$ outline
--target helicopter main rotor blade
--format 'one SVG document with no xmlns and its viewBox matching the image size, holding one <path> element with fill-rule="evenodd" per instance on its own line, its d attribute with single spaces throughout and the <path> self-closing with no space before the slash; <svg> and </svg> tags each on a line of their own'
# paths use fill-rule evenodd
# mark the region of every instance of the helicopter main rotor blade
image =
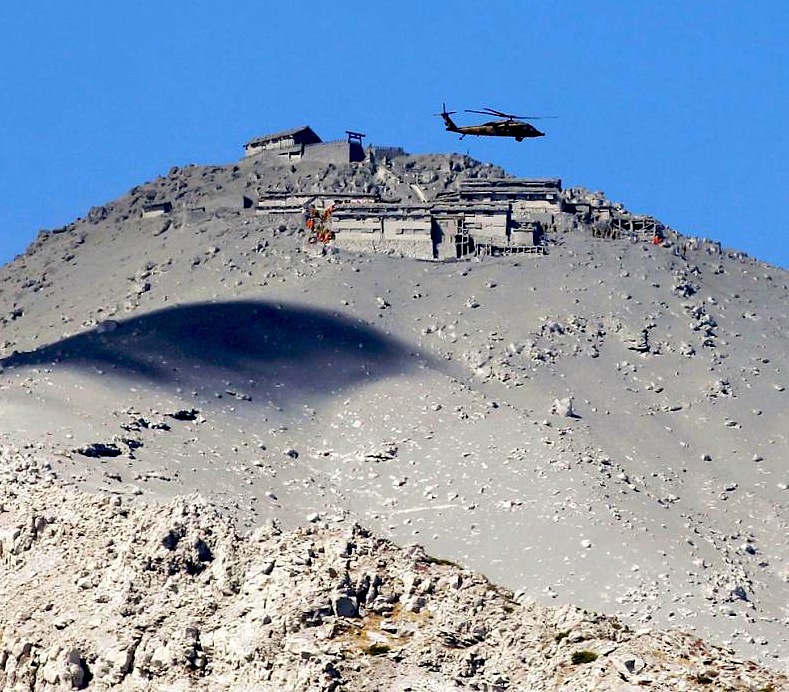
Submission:
<svg viewBox="0 0 789 692">
<path fill-rule="evenodd" d="M 496 115 L 503 117 L 518 117 L 516 116 L 510 116 L 512 115 L 487 107 L 485 107 L 483 110 L 491 114 Z"/>
<path fill-rule="evenodd" d="M 558 116 L 522 116 L 506 113 L 490 108 L 486 108 L 482 110 L 467 110 L 467 112 L 480 113 L 480 114 L 491 115 L 514 120 L 552 119 Z"/>
<path fill-rule="evenodd" d="M 488 108 L 480 110 L 466 110 L 466 112 L 475 113 L 486 115 L 494 116 L 504 118 L 512 120 L 520 120 L 527 119 L 527 116 L 520 116 L 503 112 Z"/>
</svg>

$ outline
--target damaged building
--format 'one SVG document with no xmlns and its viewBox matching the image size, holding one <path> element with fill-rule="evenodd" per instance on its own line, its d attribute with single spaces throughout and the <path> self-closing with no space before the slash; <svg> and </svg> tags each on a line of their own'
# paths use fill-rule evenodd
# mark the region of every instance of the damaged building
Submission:
<svg viewBox="0 0 789 692">
<path fill-rule="evenodd" d="M 392 252 L 422 259 L 440 259 L 457 258 L 475 254 L 503 254 L 525 252 L 543 252 L 542 235 L 561 208 L 557 195 L 560 189 L 560 180 L 540 181 L 528 179 L 492 180 L 463 182 L 457 192 L 439 196 L 436 200 L 419 204 L 403 203 L 399 200 L 384 200 L 375 194 L 337 194 L 315 195 L 262 190 L 255 209 L 261 214 L 298 214 L 312 208 L 331 209 L 331 230 L 335 246 L 359 251 L 378 252 Z"/>
<path fill-rule="evenodd" d="M 308 125 L 295 128 L 254 138 L 244 144 L 245 156 L 267 155 L 290 161 L 307 160 L 338 164 L 361 161 L 366 157 L 362 141 L 364 134 L 346 130 L 347 139 L 324 142 Z"/>
</svg>

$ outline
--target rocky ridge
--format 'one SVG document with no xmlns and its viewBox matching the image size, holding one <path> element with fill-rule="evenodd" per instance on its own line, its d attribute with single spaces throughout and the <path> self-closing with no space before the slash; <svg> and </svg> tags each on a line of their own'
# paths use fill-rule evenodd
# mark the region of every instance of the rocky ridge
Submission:
<svg viewBox="0 0 789 692">
<path fill-rule="evenodd" d="M 319 523 L 289 532 L 272 525 L 239 535 L 229 519 L 198 498 L 184 497 L 165 505 L 152 505 L 108 494 L 92 495 L 61 487 L 48 462 L 4 448 L 0 452 L 0 561 L 0 593 L 7 606 L 0 621 L 0 687 L 6 689 L 291 690 L 295 691 L 472 690 L 615 690 L 642 687 L 667 690 L 786 690 L 788 680 L 688 634 L 630 629 L 619 621 L 572 607 L 551 608 L 538 605 L 526 595 L 497 587 L 482 576 L 426 554 L 418 544 L 401 548 L 352 523 Z"/>
</svg>

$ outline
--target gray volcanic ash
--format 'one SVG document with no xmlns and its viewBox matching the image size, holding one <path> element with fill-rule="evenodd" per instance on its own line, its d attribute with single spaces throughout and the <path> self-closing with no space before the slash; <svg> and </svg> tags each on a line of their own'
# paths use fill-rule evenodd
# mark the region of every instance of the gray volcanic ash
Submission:
<svg viewBox="0 0 789 692">
<path fill-rule="evenodd" d="M 662 244 L 616 234 L 570 214 L 543 226 L 539 253 L 476 255 L 442 263 L 343 249 L 342 242 L 309 245 L 300 214 L 258 214 L 241 201 L 262 191 L 306 198 L 368 194 L 432 212 L 470 181 L 502 180 L 505 172 L 458 155 L 399 156 L 340 165 L 307 160 L 287 164 L 262 154 L 228 166 L 180 168 L 99 208 L 65 228 L 41 235 L 25 254 L 0 270 L 0 408 L 4 507 L 0 519 L 1 591 L 12 606 L 0 615 L 0 670 L 5 686 L 172 687 L 276 689 L 427 689 L 616 689 L 650 679 L 653 689 L 704 689 L 704 679 L 724 689 L 784 689 L 785 679 L 737 658 L 748 657 L 781 672 L 789 667 L 789 478 L 787 382 L 788 272 L 667 229 Z M 622 207 L 579 190 L 561 192 L 574 205 L 620 212 Z M 369 532 L 462 565 L 464 571 L 374 538 Z M 143 209 L 168 201 L 173 207 L 160 216 L 143 216 Z M 598 655 L 594 662 L 572 662 L 583 649 Z M 379 599 L 370 597 L 367 580 L 380 580 Z M 614 619 L 587 615 L 570 604 L 606 613 Z M 697 636 L 737 652 L 707 648 Z M 494 589 L 469 569 L 503 586 Z M 343 540 L 363 547 L 348 554 Z"/>
</svg>

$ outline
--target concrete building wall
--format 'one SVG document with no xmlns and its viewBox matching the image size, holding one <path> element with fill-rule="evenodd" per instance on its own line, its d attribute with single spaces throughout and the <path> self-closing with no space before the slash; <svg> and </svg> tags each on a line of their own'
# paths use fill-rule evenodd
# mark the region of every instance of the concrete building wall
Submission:
<svg viewBox="0 0 789 692">
<path fill-rule="evenodd" d="M 334 243 L 337 247 L 358 252 L 376 252 L 393 253 L 407 257 L 422 259 L 432 259 L 434 252 L 431 217 L 428 210 L 401 210 L 368 204 L 355 208 L 339 208 L 332 217 L 331 225 L 334 236 Z"/>
<path fill-rule="evenodd" d="M 477 244 L 484 243 L 496 243 L 507 244 L 509 236 L 509 212 L 503 211 L 478 212 L 466 215 L 464 226 L 465 231 L 474 238 Z"/>
<path fill-rule="evenodd" d="M 337 238 L 362 238 L 369 237 L 374 234 L 383 236 L 383 220 L 379 217 L 351 218 L 341 218 L 333 217 L 331 223 L 331 227 L 333 232 Z"/>
<path fill-rule="evenodd" d="M 312 161 L 318 161 L 326 163 L 342 164 L 351 162 L 364 160 L 365 156 L 362 146 L 356 142 L 340 141 L 334 141 L 308 145 L 304 147 L 302 159 Z"/>
<path fill-rule="evenodd" d="M 425 239 L 430 240 L 432 224 L 431 219 L 429 215 L 417 217 L 384 217 L 383 222 L 383 231 L 385 239 L 394 240 L 398 240 L 415 242 L 421 239 Z"/>
<path fill-rule="evenodd" d="M 338 141 L 336 142 L 326 142 L 305 147 L 302 158 L 305 160 L 339 164 L 346 163 L 349 161 L 350 151 L 350 144 L 346 141 Z"/>
</svg>

